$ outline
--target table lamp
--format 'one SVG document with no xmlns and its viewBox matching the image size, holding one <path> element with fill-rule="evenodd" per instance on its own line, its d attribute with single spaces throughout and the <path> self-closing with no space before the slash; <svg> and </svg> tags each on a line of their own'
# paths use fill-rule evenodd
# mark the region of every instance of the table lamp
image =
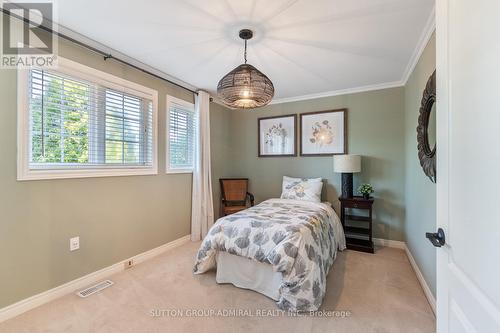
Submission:
<svg viewBox="0 0 500 333">
<path fill-rule="evenodd" d="M 349 198 L 353 198 L 353 173 L 361 171 L 361 155 L 334 155 L 334 173 L 342 173 L 342 197 Z"/>
</svg>

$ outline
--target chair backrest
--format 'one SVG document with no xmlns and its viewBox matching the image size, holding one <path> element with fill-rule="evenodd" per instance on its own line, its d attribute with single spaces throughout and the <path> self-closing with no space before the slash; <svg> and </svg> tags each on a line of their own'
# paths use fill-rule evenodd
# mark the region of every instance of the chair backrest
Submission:
<svg viewBox="0 0 500 333">
<path fill-rule="evenodd" d="M 226 179 L 220 179 L 221 193 L 223 199 L 227 202 L 242 202 L 246 201 L 247 194 L 248 188 L 248 178 L 238 178 L 230 179 L 224 178 Z"/>
</svg>

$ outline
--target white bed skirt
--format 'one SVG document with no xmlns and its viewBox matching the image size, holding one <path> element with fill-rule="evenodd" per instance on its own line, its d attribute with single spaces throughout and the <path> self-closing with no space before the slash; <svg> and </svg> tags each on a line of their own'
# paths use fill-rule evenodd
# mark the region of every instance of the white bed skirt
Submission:
<svg viewBox="0 0 500 333">
<path fill-rule="evenodd" d="M 252 290 L 260 293 L 274 300 L 279 300 L 279 290 L 282 280 L 282 275 L 278 272 L 274 272 L 271 265 L 259 262 L 246 258 L 230 254 L 224 251 L 218 251 L 216 258 L 217 264 L 216 283 L 230 283 L 237 287 Z"/>
</svg>

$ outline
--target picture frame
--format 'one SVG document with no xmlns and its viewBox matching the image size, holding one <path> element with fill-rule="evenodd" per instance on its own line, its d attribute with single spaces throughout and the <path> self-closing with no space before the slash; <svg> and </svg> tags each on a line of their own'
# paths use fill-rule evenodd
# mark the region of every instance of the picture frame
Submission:
<svg viewBox="0 0 500 333">
<path fill-rule="evenodd" d="M 268 117 L 264 117 L 258 118 L 258 157 L 290 157 L 297 156 L 297 145 L 296 141 L 297 131 L 297 114 L 290 114 Z"/>
<path fill-rule="evenodd" d="M 305 113 L 300 114 L 300 131 L 299 135 L 300 145 L 300 156 L 329 156 L 347 154 L 347 108 Z"/>
</svg>

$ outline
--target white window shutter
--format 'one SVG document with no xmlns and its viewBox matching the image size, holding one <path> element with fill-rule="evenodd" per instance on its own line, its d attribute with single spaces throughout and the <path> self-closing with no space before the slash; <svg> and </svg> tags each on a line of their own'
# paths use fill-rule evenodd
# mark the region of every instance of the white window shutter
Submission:
<svg viewBox="0 0 500 333">
<path fill-rule="evenodd" d="M 113 166 L 123 166 L 146 167 L 152 165 L 152 155 L 153 143 L 152 130 L 153 122 L 152 117 L 153 111 L 152 100 L 130 94 L 98 84 L 52 71 L 33 69 L 29 71 L 28 89 L 29 119 L 28 143 L 30 143 L 28 160 L 30 169 L 59 169 L 95 168 Z"/>
<path fill-rule="evenodd" d="M 197 117 L 194 109 L 194 105 L 188 105 L 173 102 L 169 103 L 168 138 L 168 145 L 169 149 L 168 154 L 168 169 L 175 172 L 175 170 L 193 170 L 194 166 L 194 157 L 196 146 Z"/>
</svg>

